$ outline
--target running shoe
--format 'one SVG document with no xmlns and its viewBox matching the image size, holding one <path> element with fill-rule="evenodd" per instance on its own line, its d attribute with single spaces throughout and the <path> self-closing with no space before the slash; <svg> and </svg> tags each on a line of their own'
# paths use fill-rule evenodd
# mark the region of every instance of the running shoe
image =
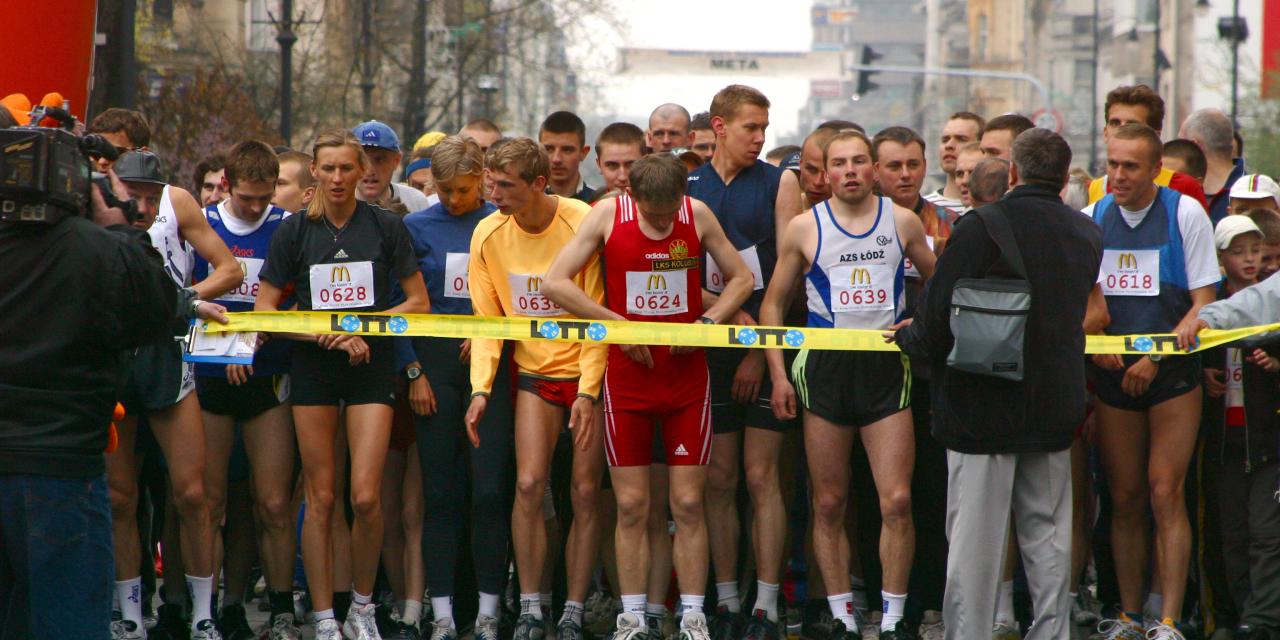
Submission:
<svg viewBox="0 0 1280 640">
<path fill-rule="evenodd" d="M 914 640 L 915 636 L 911 634 L 907 628 L 904 620 L 899 620 L 892 629 L 887 631 L 881 630 L 878 637 L 882 640 Z"/>
<path fill-rule="evenodd" d="M 781 640 L 781 634 L 777 623 L 768 619 L 766 612 L 760 609 L 756 609 L 744 625 L 744 629 L 743 640 Z"/>
<path fill-rule="evenodd" d="M 648 633 L 647 625 L 644 624 L 639 615 L 628 612 L 623 612 L 617 616 L 616 623 L 616 630 L 612 636 L 612 640 L 646 640 Z"/>
<path fill-rule="evenodd" d="M 715 614 L 711 622 L 711 628 L 712 640 L 740 640 L 742 636 L 742 625 L 741 616 L 737 613 L 731 612 L 726 606 L 718 606 Z"/>
<path fill-rule="evenodd" d="M 255 636 L 247 620 L 245 608 L 240 604 L 232 604 L 222 608 L 218 621 L 218 626 L 225 640 L 255 640 Z"/>
<path fill-rule="evenodd" d="M 1090 636 L 1090 640 L 1146 640 L 1146 634 L 1142 627 L 1127 617 L 1122 617 L 1114 619 L 1104 619 L 1098 624 L 1097 633 Z"/>
<path fill-rule="evenodd" d="M 111 622 L 111 636 L 112 640 L 145 640 L 147 637 L 146 633 L 136 622 L 129 620 L 115 620 Z"/>
<path fill-rule="evenodd" d="M 664 640 L 664 636 L 662 627 L 664 619 L 664 615 L 646 613 L 644 618 L 648 631 L 647 636 L 647 640 Z"/>
<path fill-rule="evenodd" d="M 474 629 L 474 640 L 499 640 L 500 636 L 499 629 L 499 620 L 495 617 L 481 615 L 477 617 Z"/>
<path fill-rule="evenodd" d="M 512 638 L 512 640 L 542 640 L 545 636 L 544 622 L 539 620 L 530 614 L 522 614 L 517 618 Z"/>
<path fill-rule="evenodd" d="M 185 640 L 189 639 L 190 626 L 183 613 L 181 606 L 176 604 L 162 604 L 158 610 L 157 624 L 149 633 L 144 636 L 153 640 Z"/>
<path fill-rule="evenodd" d="M 1021 634 L 1016 625 L 1011 625 L 1001 622 L 997 622 L 993 628 L 993 640 L 1021 640 Z"/>
<path fill-rule="evenodd" d="M 695 611 L 687 611 L 682 616 L 679 634 L 679 640 L 711 640 L 711 636 L 706 619 L 705 614 Z"/>
<path fill-rule="evenodd" d="M 376 608 L 372 603 L 357 605 L 353 603 L 350 607 L 343 628 L 343 635 L 349 640 L 382 640 L 377 628 L 376 619 Z"/>
<path fill-rule="evenodd" d="M 222 640 L 222 637 L 215 623 L 212 619 L 205 619 L 197 623 L 194 630 L 190 633 L 190 640 Z"/>
<path fill-rule="evenodd" d="M 1092 627 L 1099 622 L 1100 616 L 1098 612 L 1100 607 L 1097 602 L 1087 590 L 1082 590 L 1072 602 L 1072 620 L 1075 625 L 1083 627 Z"/>
<path fill-rule="evenodd" d="M 945 636 L 945 626 L 943 621 L 941 612 L 927 609 L 924 613 L 918 629 L 918 635 L 921 640 L 944 640 Z"/>
<path fill-rule="evenodd" d="M 808 640 L 828 640 L 831 633 L 833 619 L 827 602 L 818 600 L 808 600 L 803 607 L 801 636 Z"/>
<path fill-rule="evenodd" d="M 621 602 L 611 597 L 603 591 L 597 590 L 590 595 L 585 603 L 584 624 L 585 631 L 596 637 L 603 637 L 612 635 L 617 614 L 621 609 Z"/>
<path fill-rule="evenodd" d="M 429 640 L 457 640 L 457 632 L 452 618 L 444 618 L 427 623 L 430 629 Z"/>
<path fill-rule="evenodd" d="M 1168 620 L 1155 624 L 1146 631 L 1146 640 L 1186 640 L 1185 636 Z"/>
<path fill-rule="evenodd" d="M 554 632 L 556 640 L 584 640 L 584 635 L 582 625 L 568 617 L 563 617 L 556 626 Z"/>
<path fill-rule="evenodd" d="M 385 636 L 386 640 L 421 640 L 420 634 L 417 628 L 413 625 L 408 624 L 401 621 L 394 621 L 392 624 L 396 627 L 391 633 Z"/>
<path fill-rule="evenodd" d="M 847 628 L 841 620 L 837 619 L 833 619 L 831 630 L 829 636 L 829 640 L 855 640 L 860 637 L 860 630 L 856 628 L 852 629 Z"/>
<path fill-rule="evenodd" d="M 341 632 L 335 619 L 330 618 L 316 622 L 316 629 L 315 640 L 343 640 Z"/>
<path fill-rule="evenodd" d="M 294 624 L 295 620 L 293 614 L 285 613 L 277 616 L 272 620 L 267 640 L 301 640 L 302 637 L 301 630 Z"/>
</svg>

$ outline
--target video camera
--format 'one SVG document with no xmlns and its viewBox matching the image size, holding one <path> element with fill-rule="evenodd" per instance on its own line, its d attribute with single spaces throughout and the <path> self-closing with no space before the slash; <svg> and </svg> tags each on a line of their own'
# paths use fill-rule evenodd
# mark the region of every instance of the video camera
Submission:
<svg viewBox="0 0 1280 640">
<path fill-rule="evenodd" d="M 31 112 L 30 122 L 39 123 L 45 118 L 51 118 L 61 123 L 63 127 L 24 126 L 0 130 L 0 222 L 21 222 L 54 224 L 69 216 L 89 215 L 91 208 L 92 168 L 90 156 L 116 159 L 119 151 L 101 135 L 76 136 L 73 132 L 77 119 L 64 109 L 40 105 Z M 103 191 L 104 196 L 111 193 L 109 188 Z"/>
</svg>

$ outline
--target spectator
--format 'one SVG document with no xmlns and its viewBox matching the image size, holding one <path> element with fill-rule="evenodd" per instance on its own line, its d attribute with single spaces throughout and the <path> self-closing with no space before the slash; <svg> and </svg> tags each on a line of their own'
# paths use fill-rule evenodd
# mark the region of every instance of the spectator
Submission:
<svg viewBox="0 0 1280 640">
<path fill-rule="evenodd" d="M 1009 178 L 1010 162 L 1002 158 L 994 158 L 988 157 L 981 160 L 976 164 L 969 179 L 968 186 L 973 207 L 978 207 L 993 203 L 1001 199 L 1009 189 Z"/>
</svg>

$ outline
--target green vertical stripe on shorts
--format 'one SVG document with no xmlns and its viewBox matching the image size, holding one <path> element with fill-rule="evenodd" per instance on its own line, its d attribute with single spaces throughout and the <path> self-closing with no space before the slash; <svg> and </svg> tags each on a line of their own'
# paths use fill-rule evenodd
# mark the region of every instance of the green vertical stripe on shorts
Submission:
<svg viewBox="0 0 1280 640">
<path fill-rule="evenodd" d="M 792 381 L 797 392 L 802 406 L 807 407 L 809 403 L 808 398 L 807 378 L 805 374 L 805 365 L 810 351 L 806 349 L 800 350 L 791 367 Z"/>
<path fill-rule="evenodd" d="M 908 357 L 904 354 L 900 354 L 900 360 L 903 367 L 903 379 L 902 392 L 899 405 L 899 409 L 904 409 L 910 406 L 911 395 L 913 380 L 910 363 Z"/>
</svg>

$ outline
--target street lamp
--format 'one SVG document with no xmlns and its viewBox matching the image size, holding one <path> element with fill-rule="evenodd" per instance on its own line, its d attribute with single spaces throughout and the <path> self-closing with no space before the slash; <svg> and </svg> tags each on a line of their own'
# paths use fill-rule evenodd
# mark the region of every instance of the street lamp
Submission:
<svg viewBox="0 0 1280 640">
<path fill-rule="evenodd" d="M 493 108 L 493 97 L 501 89 L 501 83 L 499 77 L 493 74 L 482 74 L 477 77 L 476 84 L 477 89 L 482 93 L 484 99 L 485 109 L 485 117 L 492 120 L 495 116 Z"/>
<path fill-rule="evenodd" d="M 1239 0 L 1233 0 L 1233 16 L 1220 18 L 1218 24 L 1219 39 L 1230 40 L 1232 54 L 1231 79 L 1231 117 L 1233 126 L 1237 124 L 1238 102 L 1238 76 L 1239 62 L 1238 55 L 1239 45 L 1248 39 L 1249 31 L 1246 19 L 1239 15 Z"/>
</svg>

